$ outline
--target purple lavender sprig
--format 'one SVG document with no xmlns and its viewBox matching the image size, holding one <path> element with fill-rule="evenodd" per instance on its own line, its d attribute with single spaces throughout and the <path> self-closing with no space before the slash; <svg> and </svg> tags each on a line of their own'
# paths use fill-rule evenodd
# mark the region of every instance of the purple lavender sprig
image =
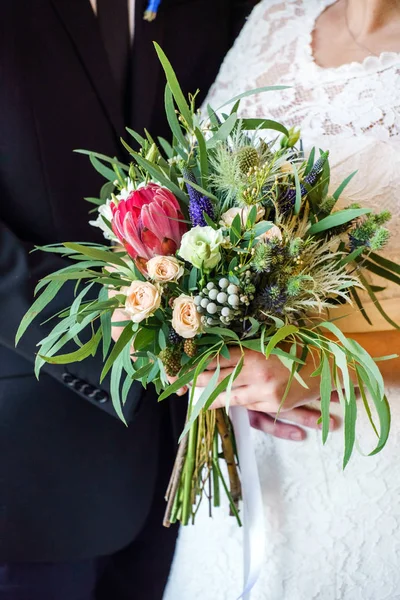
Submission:
<svg viewBox="0 0 400 600">
<path fill-rule="evenodd" d="M 186 185 L 189 197 L 189 214 L 193 227 L 198 226 L 202 227 L 207 226 L 207 222 L 204 216 L 204 212 L 211 220 L 215 221 L 215 215 L 213 206 L 211 200 L 207 197 L 203 195 L 190 185 L 188 181 L 197 184 L 196 178 L 189 169 L 183 169 L 183 175 L 186 181 Z"/>
<path fill-rule="evenodd" d="M 301 197 L 303 197 L 308 193 L 308 189 L 304 185 L 305 184 L 309 187 L 313 187 L 316 183 L 323 170 L 325 164 L 328 158 L 329 152 L 323 152 L 312 168 L 308 174 L 304 179 L 304 184 L 302 182 L 300 185 L 300 189 Z M 296 189 L 289 189 L 279 203 L 282 214 L 287 214 L 293 207 L 295 202 L 296 196 Z"/>
</svg>

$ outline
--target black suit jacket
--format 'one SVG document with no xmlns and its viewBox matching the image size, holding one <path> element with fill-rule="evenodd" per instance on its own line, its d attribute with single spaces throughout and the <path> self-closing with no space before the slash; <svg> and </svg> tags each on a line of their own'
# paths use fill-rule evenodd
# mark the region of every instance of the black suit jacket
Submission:
<svg viewBox="0 0 400 600">
<path fill-rule="evenodd" d="M 132 50 L 130 99 L 128 115 L 121 112 L 95 16 L 88 0 L 4 0 L 0 1 L 0 470 L 0 560 L 56 560 L 87 557 L 109 553 L 127 544 L 142 525 L 149 508 L 157 466 L 159 429 L 168 411 L 158 404 L 151 390 L 144 395 L 139 385 L 133 388 L 124 411 L 131 427 L 126 428 L 116 418 L 106 387 L 99 388 L 100 358 L 73 364 L 68 372 L 62 366 L 47 366 L 38 383 L 32 374 L 37 342 L 48 332 L 50 324 L 40 326 L 41 316 L 14 349 L 14 336 L 20 320 L 32 302 L 33 290 L 39 278 L 64 265 L 63 259 L 39 252 L 29 253 L 33 246 L 69 240 L 103 241 L 96 230 L 88 225 L 88 205 L 82 198 L 96 195 L 103 182 L 85 157 L 72 153 L 75 148 L 91 149 L 126 160 L 119 142 L 126 124 L 141 132 L 145 126 L 156 135 L 168 136 L 163 107 L 164 78 L 151 41 L 156 40 L 169 56 L 185 91 L 208 90 L 223 58 L 250 9 L 251 2 L 223 0 L 163 0 L 156 22 L 148 23 L 141 18 L 147 1 L 137 0 L 134 42 Z M 66 287 L 48 311 L 48 315 L 71 303 L 72 287 Z"/>
</svg>

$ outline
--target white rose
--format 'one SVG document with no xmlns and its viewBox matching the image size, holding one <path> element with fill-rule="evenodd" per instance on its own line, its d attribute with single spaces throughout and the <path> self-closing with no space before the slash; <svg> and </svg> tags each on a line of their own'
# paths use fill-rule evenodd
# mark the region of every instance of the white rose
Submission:
<svg viewBox="0 0 400 600">
<path fill-rule="evenodd" d="M 127 296 L 124 309 L 134 323 L 139 323 L 151 315 L 160 307 L 161 299 L 160 291 L 156 286 L 149 282 L 136 280 L 129 287 L 124 289 L 123 292 Z"/>
<path fill-rule="evenodd" d="M 206 271 L 209 271 L 217 265 L 221 258 L 220 247 L 224 240 L 221 229 L 215 230 L 209 226 L 202 227 L 196 226 L 184 234 L 181 241 L 181 246 L 178 253 L 183 259 L 189 262 L 198 269 L 202 268 Z"/>
<path fill-rule="evenodd" d="M 221 215 L 220 225 L 227 227 L 231 227 L 233 221 L 236 216 L 240 215 L 242 227 L 246 225 L 252 206 L 247 206 L 242 208 L 234 207 L 229 209 Z M 257 207 L 256 222 L 257 222 L 263 217 L 265 213 L 265 209 L 260 206 Z"/>
<path fill-rule="evenodd" d="M 182 295 L 175 299 L 173 307 L 172 324 L 174 330 L 182 337 L 186 339 L 193 338 L 201 330 L 201 318 L 194 301 L 193 297 L 186 295 Z"/>
<path fill-rule="evenodd" d="M 184 267 L 174 256 L 164 256 L 158 255 L 147 261 L 147 272 L 149 277 L 155 281 L 163 283 L 165 282 L 176 281 L 184 275 Z"/>
</svg>

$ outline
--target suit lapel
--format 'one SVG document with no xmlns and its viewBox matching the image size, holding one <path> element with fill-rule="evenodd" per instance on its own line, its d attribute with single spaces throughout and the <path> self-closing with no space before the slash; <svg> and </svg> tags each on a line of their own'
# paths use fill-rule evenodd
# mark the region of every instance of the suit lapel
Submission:
<svg viewBox="0 0 400 600">
<path fill-rule="evenodd" d="M 96 91 L 105 113 L 118 136 L 123 132 L 124 125 L 122 111 L 119 105 L 119 99 L 113 88 L 113 78 L 94 13 L 91 8 L 89 0 L 51 0 L 58 15 L 69 35 L 74 45 L 89 79 Z"/>
<path fill-rule="evenodd" d="M 129 116 L 130 126 L 138 130 L 149 127 L 153 116 L 154 106 L 158 93 L 162 93 L 162 87 L 160 88 L 162 72 L 153 43 L 154 40 L 162 46 L 164 35 L 164 28 L 165 24 L 163 6 L 162 5 L 155 21 L 150 23 L 143 20 L 143 16 L 148 0 L 135 0 L 135 17 L 134 40 L 132 52 L 132 71 L 130 97 L 131 96 Z"/>
</svg>

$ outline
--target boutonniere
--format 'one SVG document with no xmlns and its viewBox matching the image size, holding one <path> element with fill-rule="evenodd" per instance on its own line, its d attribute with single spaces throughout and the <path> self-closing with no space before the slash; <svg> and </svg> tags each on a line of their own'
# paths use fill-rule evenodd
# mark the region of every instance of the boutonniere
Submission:
<svg viewBox="0 0 400 600">
<path fill-rule="evenodd" d="M 148 21 L 149 22 L 153 21 L 156 17 L 157 16 L 157 12 L 161 2 L 161 0 L 149 0 L 146 10 L 144 14 L 144 20 Z"/>
</svg>

